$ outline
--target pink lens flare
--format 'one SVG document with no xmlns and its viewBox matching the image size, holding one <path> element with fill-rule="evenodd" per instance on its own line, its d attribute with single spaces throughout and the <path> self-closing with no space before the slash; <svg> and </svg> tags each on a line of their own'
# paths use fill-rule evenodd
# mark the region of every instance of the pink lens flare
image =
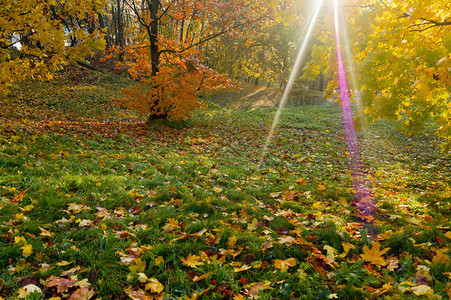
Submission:
<svg viewBox="0 0 451 300">
<path fill-rule="evenodd" d="M 335 29 L 337 58 L 340 100 L 342 111 L 346 145 L 349 156 L 349 166 L 351 173 L 355 195 L 355 204 L 358 210 L 360 217 L 366 222 L 371 223 L 376 209 L 374 197 L 372 196 L 371 191 L 370 184 L 365 175 L 362 165 L 361 156 L 354 126 L 346 76 L 343 60 L 340 38 L 339 17 L 338 0 L 334 0 L 334 9 Z"/>
</svg>

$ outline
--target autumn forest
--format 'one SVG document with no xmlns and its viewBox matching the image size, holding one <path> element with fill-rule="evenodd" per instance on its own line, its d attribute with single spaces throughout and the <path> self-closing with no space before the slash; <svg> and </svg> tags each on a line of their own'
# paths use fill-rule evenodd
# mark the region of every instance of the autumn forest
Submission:
<svg viewBox="0 0 451 300">
<path fill-rule="evenodd" d="M 0 300 L 13 299 L 181 299 L 451 299 L 451 2 L 443 0 L 0 0 Z"/>
</svg>

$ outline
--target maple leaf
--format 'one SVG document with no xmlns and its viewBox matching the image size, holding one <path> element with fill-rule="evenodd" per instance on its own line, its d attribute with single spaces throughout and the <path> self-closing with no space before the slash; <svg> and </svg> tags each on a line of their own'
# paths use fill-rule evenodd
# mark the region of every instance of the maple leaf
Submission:
<svg viewBox="0 0 451 300">
<path fill-rule="evenodd" d="M 186 265 L 195 268 L 197 268 L 197 266 L 203 265 L 202 259 L 200 256 L 194 255 L 188 255 L 188 257 L 186 258 L 181 257 L 182 262 Z"/>
<path fill-rule="evenodd" d="M 147 282 L 148 278 L 146 274 L 141 272 L 139 273 L 138 274 L 138 281 L 142 283 L 143 283 Z"/>
<path fill-rule="evenodd" d="M 274 265 L 276 268 L 281 270 L 281 272 L 283 272 L 287 271 L 289 267 L 294 267 L 297 263 L 296 259 L 294 258 L 289 258 L 285 260 L 282 260 L 278 259 L 274 260 Z"/>
<path fill-rule="evenodd" d="M 326 186 L 323 184 L 319 184 L 316 189 L 319 191 L 323 191 L 326 190 Z"/>
<path fill-rule="evenodd" d="M 155 278 L 151 278 L 147 281 L 149 281 L 145 286 L 145 290 L 149 290 L 152 293 L 160 294 L 164 289 L 164 286 Z"/>
<path fill-rule="evenodd" d="M 161 266 L 159 265 L 164 264 L 165 261 L 163 257 L 162 256 L 158 256 L 155 260 L 156 267 L 157 266 Z"/>
<path fill-rule="evenodd" d="M 211 276 L 212 275 L 214 274 L 211 272 L 208 273 L 204 274 L 200 276 L 194 276 L 192 279 L 193 283 L 194 282 L 200 281 Z"/>
<path fill-rule="evenodd" d="M 45 285 L 47 287 L 56 287 L 58 293 L 63 293 L 68 291 L 71 286 L 72 288 L 73 284 L 73 280 L 54 276 L 53 275 L 48 278 Z"/>
<path fill-rule="evenodd" d="M 95 293 L 92 287 L 82 287 L 77 290 L 70 296 L 69 300 L 87 300 L 91 299 L 94 295 Z"/>
<path fill-rule="evenodd" d="M 128 288 L 124 290 L 127 295 L 133 300 L 153 300 L 154 298 L 149 295 L 144 291 L 140 289 L 136 290 L 132 290 L 131 288 Z"/>
<path fill-rule="evenodd" d="M 229 248 L 234 248 L 236 244 L 237 239 L 236 236 L 231 236 L 229 239 L 228 237 L 227 244 Z"/>
<path fill-rule="evenodd" d="M 347 254 L 348 254 L 351 249 L 355 249 L 355 247 L 352 243 L 344 242 L 342 244 L 344 251 L 339 257 L 341 258 L 345 258 Z"/>
<path fill-rule="evenodd" d="M 37 286 L 33 284 L 29 284 L 19 289 L 18 294 L 18 298 L 22 299 L 26 298 L 31 294 L 35 293 L 36 292 L 40 294 L 42 294 L 42 290 Z"/>
<path fill-rule="evenodd" d="M 174 232 L 176 229 L 180 228 L 180 226 L 178 221 L 172 218 L 169 218 L 167 222 L 163 227 L 163 232 L 168 233 Z"/>
<path fill-rule="evenodd" d="M 427 295 L 428 297 L 429 298 L 433 296 L 433 289 L 431 288 L 427 285 L 418 285 L 420 286 L 411 287 L 412 292 L 416 295 L 418 296 Z"/>
<path fill-rule="evenodd" d="M 386 248 L 381 251 L 380 248 L 381 246 L 379 242 L 375 242 L 370 250 L 367 246 L 364 246 L 363 251 L 364 253 L 360 255 L 361 259 L 370 261 L 373 264 L 383 266 L 385 266 L 389 263 L 381 256 L 386 253 L 390 248 Z"/>
<path fill-rule="evenodd" d="M 245 288 L 245 290 L 251 297 L 256 299 L 259 298 L 259 292 L 263 290 L 269 289 L 273 289 L 271 286 L 271 282 L 267 281 L 263 282 L 256 282 L 249 285 Z"/>
<path fill-rule="evenodd" d="M 131 272 L 144 272 L 146 267 L 146 261 L 144 260 L 139 259 L 141 258 L 136 258 L 133 265 L 130 265 L 128 266 Z"/>
<path fill-rule="evenodd" d="M 260 227 L 260 223 L 257 221 L 258 220 L 254 218 L 251 223 L 250 225 L 249 223 L 247 228 L 249 231 L 253 231 L 259 228 Z"/>
<path fill-rule="evenodd" d="M 248 270 L 252 268 L 252 266 L 244 264 L 245 265 L 243 265 L 240 267 L 234 268 L 234 272 L 238 273 L 241 272 Z"/>
<path fill-rule="evenodd" d="M 21 248 L 23 252 L 22 251 L 22 255 L 25 257 L 29 257 L 33 252 L 33 249 L 31 244 L 27 244 L 21 247 Z"/>
<path fill-rule="evenodd" d="M 337 258 L 338 252 L 335 248 L 334 248 L 328 245 L 326 245 L 323 247 L 327 252 L 327 256 L 326 254 L 327 258 L 328 258 L 333 261 L 333 259 L 334 261 L 336 256 Z"/>
<path fill-rule="evenodd" d="M 290 245 L 294 243 L 296 243 L 297 240 L 294 237 L 290 236 L 283 236 L 285 237 L 280 237 L 279 239 L 279 243 L 281 244 L 285 244 Z"/>
</svg>

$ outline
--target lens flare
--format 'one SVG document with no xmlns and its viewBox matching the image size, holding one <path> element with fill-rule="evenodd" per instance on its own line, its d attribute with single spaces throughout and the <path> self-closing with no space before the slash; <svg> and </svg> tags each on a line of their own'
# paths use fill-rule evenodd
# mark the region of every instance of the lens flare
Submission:
<svg viewBox="0 0 451 300">
<path fill-rule="evenodd" d="M 305 54 L 312 32 L 320 11 L 322 5 L 325 0 L 316 1 L 313 11 L 310 18 L 308 22 L 308 26 L 306 30 L 305 36 L 303 36 L 303 42 L 299 51 L 294 65 L 288 81 L 284 91 L 281 98 L 278 109 L 275 116 L 271 127 L 265 142 L 263 149 L 263 153 L 261 159 L 263 160 L 267 153 L 268 148 L 280 119 L 281 113 L 285 105 L 287 100 L 290 93 L 300 66 Z"/>
<path fill-rule="evenodd" d="M 371 191 L 368 180 L 366 180 L 361 161 L 361 157 L 357 140 L 353 121 L 350 101 L 341 48 L 340 36 L 338 0 L 334 0 L 334 10 L 335 30 L 337 55 L 338 73 L 340 96 L 340 100 L 343 118 L 343 122 L 345 131 L 345 136 L 346 144 L 349 155 L 349 162 L 355 195 L 355 201 L 361 218 L 366 221 L 370 221 L 372 216 L 375 211 L 375 204 L 374 199 L 371 194 Z"/>
</svg>

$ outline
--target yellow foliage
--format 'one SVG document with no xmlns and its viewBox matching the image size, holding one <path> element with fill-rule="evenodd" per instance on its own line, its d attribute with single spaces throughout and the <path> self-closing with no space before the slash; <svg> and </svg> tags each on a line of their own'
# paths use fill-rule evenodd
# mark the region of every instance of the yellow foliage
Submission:
<svg viewBox="0 0 451 300">
<path fill-rule="evenodd" d="M 50 1 L 16 0 L 18 1 L 2 1 L 0 8 L 0 22 L 1 26 L 0 41 L 0 94 L 7 93 L 9 88 L 16 82 L 32 78 L 40 80 L 52 80 L 51 72 L 56 71 L 69 61 L 82 60 L 96 49 L 104 47 L 101 31 L 96 30 L 91 34 L 67 20 L 84 19 L 86 15 L 96 11 L 100 12 L 104 6 L 103 1 L 97 0 L 67 0 L 62 2 Z M 66 47 L 69 34 L 79 42 L 74 47 Z M 72 32 L 64 28 L 63 21 L 71 28 Z M 50 13 L 51 9 L 55 13 Z"/>
</svg>

